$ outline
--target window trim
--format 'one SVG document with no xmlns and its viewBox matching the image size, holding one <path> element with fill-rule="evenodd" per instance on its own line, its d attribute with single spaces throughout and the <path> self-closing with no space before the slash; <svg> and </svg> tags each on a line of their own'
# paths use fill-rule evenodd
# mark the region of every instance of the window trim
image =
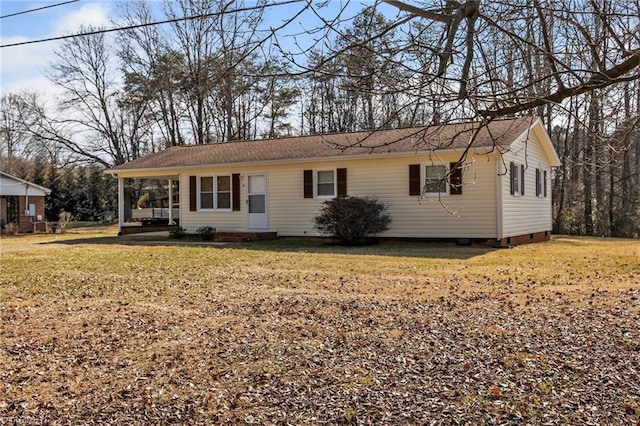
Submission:
<svg viewBox="0 0 640 426">
<path fill-rule="evenodd" d="M 337 197 L 337 168 L 323 168 L 319 169 L 313 169 L 313 194 L 314 198 L 319 199 L 332 199 Z M 318 195 L 318 185 L 319 184 L 318 175 L 321 172 L 328 172 L 330 171 L 333 175 L 333 195 Z"/>
<path fill-rule="evenodd" d="M 424 196 L 448 196 L 451 194 L 450 189 L 450 165 L 446 163 L 442 164 L 428 164 L 424 163 L 421 168 L 421 182 Z M 445 192 L 426 192 L 427 182 L 427 167 L 444 167 L 444 175 L 441 180 L 444 180 L 445 188 Z"/>
<path fill-rule="evenodd" d="M 546 197 L 546 171 L 544 171 L 540 168 L 536 168 L 536 196 L 540 198 L 542 198 Z"/>
<path fill-rule="evenodd" d="M 233 201 L 234 187 L 233 176 L 231 173 L 227 174 L 214 174 L 198 175 L 196 178 L 196 211 L 201 212 L 233 212 Z M 213 182 L 213 208 L 203 208 L 201 205 L 201 194 L 202 196 L 201 184 L 202 178 L 212 178 Z M 230 191 L 224 191 L 224 193 L 229 193 L 230 203 L 230 207 L 226 208 L 218 208 L 218 177 L 229 177 Z"/>
<path fill-rule="evenodd" d="M 328 168 L 310 169 L 303 169 L 303 198 L 308 199 L 318 199 L 325 200 L 340 197 L 344 197 L 348 196 L 348 177 L 347 168 L 336 167 L 332 168 L 326 167 Z M 318 195 L 318 174 L 321 172 L 333 172 L 333 195 Z"/>
<path fill-rule="evenodd" d="M 510 183 L 511 195 L 517 197 L 521 197 L 525 195 L 525 166 L 526 165 L 514 162 L 510 162 L 510 173 L 509 177 Z"/>
<path fill-rule="evenodd" d="M 513 172 L 511 177 L 512 181 L 513 193 L 514 196 L 521 196 L 521 182 L 520 184 L 521 174 L 520 169 L 521 165 L 514 163 L 513 168 Z"/>
</svg>

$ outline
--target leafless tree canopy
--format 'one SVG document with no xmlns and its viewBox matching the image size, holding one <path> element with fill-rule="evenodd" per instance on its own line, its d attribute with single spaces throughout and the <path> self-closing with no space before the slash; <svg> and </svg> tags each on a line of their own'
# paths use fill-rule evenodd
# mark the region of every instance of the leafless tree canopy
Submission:
<svg viewBox="0 0 640 426">
<path fill-rule="evenodd" d="M 323 38 L 324 60 L 310 70 L 326 75 L 336 75 L 331 62 L 356 50 L 373 54 L 387 67 L 397 70 L 404 78 L 395 80 L 392 90 L 404 98 L 404 108 L 413 108 L 416 103 L 432 101 L 435 120 L 503 117 L 521 113 L 541 112 L 550 105 L 564 104 L 569 98 L 637 79 L 640 75 L 640 28 L 639 24 L 640 4 L 636 1 L 578 1 L 574 0 L 494 1 L 467 0 L 462 2 L 450 1 L 410 2 L 386 0 L 377 6 L 392 6 L 399 14 L 379 27 L 368 25 L 366 39 L 340 29 L 340 19 L 346 19 L 345 13 L 324 22 L 325 28 L 332 28 L 334 35 L 345 43 L 328 45 Z M 372 75 L 384 72 L 383 67 L 372 69 Z M 304 67 L 314 63 L 299 61 L 297 65 Z M 384 37 L 391 40 L 385 43 L 375 43 Z"/>
</svg>

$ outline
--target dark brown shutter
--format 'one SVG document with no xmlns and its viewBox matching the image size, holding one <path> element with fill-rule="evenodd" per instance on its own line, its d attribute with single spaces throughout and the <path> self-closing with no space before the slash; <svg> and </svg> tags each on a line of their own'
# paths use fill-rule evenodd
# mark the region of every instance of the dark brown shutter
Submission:
<svg viewBox="0 0 640 426">
<path fill-rule="evenodd" d="M 525 195 L 525 168 L 523 164 L 521 167 L 521 190 L 520 195 Z"/>
<path fill-rule="evenodd" d="M 338 168 L 337 171 L 337 196 L 340 197 L 346 197 L 347 195 L 347 169 L 345 168 Z"/>
<path fill-rule="evenodd" d="M 541 176 L 540 175 L 540 169 L 536 169 L 536 196 L 542 196 L 542 191 L 540 191 Z"/>
<path fill-rule="evenodd" d="M 514 174 L 515 164 L 512 162 L 510 162 L 510 186 L 510 194 L 513 195 L 514 195 L 515 191 L 514 184 Z"/>
<path fill-rule="evenodd" d="M 313 198 L 313 170 L 304 170 L 304 198 Z"/>
<path fill-rule="evenodd" d="M 456 162 L 450 162 L 450 194 L 462 194 L 462 167 L 460 163 Z"/>
<path fill-rule="evenodd" d="M 189 207 L 190 211 L 196 211 L 197 209 L 197 190 L 196 186 L 197 178 L 196 176 L 189 176 Z"/>
<path fill-rule="evenodd" d="M 547 197 L 547 171 L 544 171 L 543 174 L 543 185 L 544 185 L 543 189 L 544 197 Z"/>
<path fill-rule="evenodd" d="M 420 164 L 409 164 L 409 195 L 421 195 L 420 168 Z"/>
<path fill-rule="evenodd" d="M 237 174 L 232 174 L 232 211 L 240 211 L 241 207 L 240 206 L 240 174 L 236 173 Z"/>
</svg>

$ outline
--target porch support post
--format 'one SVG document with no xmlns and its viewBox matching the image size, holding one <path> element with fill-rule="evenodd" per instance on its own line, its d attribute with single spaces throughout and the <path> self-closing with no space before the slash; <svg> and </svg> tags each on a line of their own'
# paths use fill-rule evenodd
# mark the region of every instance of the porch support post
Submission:
<svg viewBox="0 0 640 426">
<path fill-rule="evenodd" d="M 168 183 L 168 193 L 169 201 L 168 205 L 169 209 L 168 214 L 168 222 L 170 226 L 174 223 L 173 214 L 173 180 L 169 178 Z"/>
<path fill-rule="evenodd" d="M 125 206 L 124 181 L 125 179 L 121 177 L 118 177 L 118 230 L 120 234 L 124 226 L 125 216 Z"/>
</svg>

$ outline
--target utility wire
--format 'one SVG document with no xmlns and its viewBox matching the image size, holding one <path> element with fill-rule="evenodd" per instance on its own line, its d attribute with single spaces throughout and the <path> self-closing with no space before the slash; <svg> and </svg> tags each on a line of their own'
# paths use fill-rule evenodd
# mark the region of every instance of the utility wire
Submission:
<svg viewBox="0 0 640 426">
<path fill-rule="evenodd" d="M 128 26 L 93 31 L 47 38 L 0 45 L 0 48 L 13 47 L 23 45 L 40 43 L 86 36 L 127 30 L 145 27 L 177 22 L 223 15 L 229 13 L 235 13 L 255 10 L 267 7 L 279 6 L 303 2 L 308 2 L 308 0 L 287 0 L 281 2 L 264 5 L 259 5 L 223 11 L 178 18 L 170 19 L 162 21 L 132 25 Z"/>
<path fill-rule="evenodd" d="M 55 4 L 45 6 L 37 8 L 14 13 L 6 15 L 0 16 L 0 19 L 16 16 L 33 12 L 41 10 L 60 6 L 80 1 L 81 0 L 69 0 L 67 1 Z"/>
</svg>

